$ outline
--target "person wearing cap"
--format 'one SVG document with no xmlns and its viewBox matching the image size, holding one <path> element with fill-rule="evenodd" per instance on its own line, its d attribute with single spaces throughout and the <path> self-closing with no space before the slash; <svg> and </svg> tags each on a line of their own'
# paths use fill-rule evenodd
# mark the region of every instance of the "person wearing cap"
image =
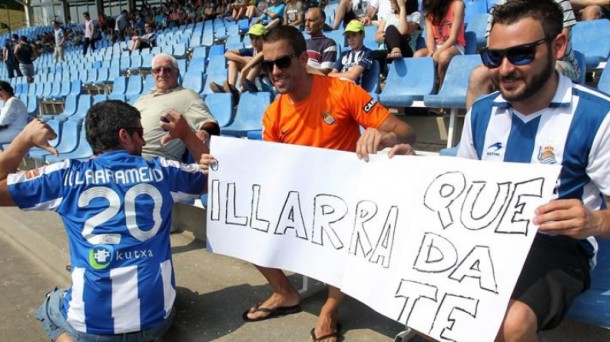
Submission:
<svg viewBox="0 0 610 342">
<path fill-rule="evenodd" d="M 259 91 L 255 84 L 255 79 L 260 75 L 261 71 L 260 63 L 263 58 L 262 53 L 263 37 L 268 30 L 262 24 L 258 23 L 251 26 L 248 32 L 252 44 L 252 48 L 245 48 L 227 51 L 225 54 L 228 66 L 228 79 L 224 81 L 222 86 L 214 82 L 210 82 L 210 87 L 213 92 L 229 92 L 233 94 L 235 104 L 238 100 L 240 93 L 236 86 L 237 78 L 239 72 L 241 75 L 241 84 L 240 88 L 244 91 Z"/>
<path fill-rule="evenodd" d="M 364 29 L 364 24 L 359 20 L 351 20 L 345 29 L 344 34 L 347 38 L 348 43 L 351 49 L 342 53 L 341 58 L 337 60 L 332 70 L 327 76 L 342 78 L 354 82 L 359 85 L 364 74 L 371 69 L 373 63 L 372 54 L 372 50 L 363 45 L 364 38 L 365 34 Z"/>
</svg>

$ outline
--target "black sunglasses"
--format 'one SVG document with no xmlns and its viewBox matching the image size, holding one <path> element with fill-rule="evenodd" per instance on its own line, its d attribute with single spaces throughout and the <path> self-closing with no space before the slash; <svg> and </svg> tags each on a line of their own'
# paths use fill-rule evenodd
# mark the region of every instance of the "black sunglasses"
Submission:
<svg viewBox="0 0 610 342">
<path fill-rule="evenodd" d="M 292 58 L 297 56 L 297 54 L 291 54 L 289 55 L 283 56 L 274 60 L 270 61 L 264 60 L 262 62 L 262 67 L 266 72 L 271 73 L 274 65 L 280 69 L 284 69 L 289 68 L 291 64 Z"/>
<path fill-rule="evenodd" d="M 493 49 L 483 48 L 480 54 L 483 64 L 488 68 L 492 69 L 500 66 L 504 56 L 508 59 L 511 64 L 518 66 L 530 64 L 535 58 L 537 47 L 542 44 L 548 41 L 547 37 L 537 41 L 504 49 Z"/>
</svg>

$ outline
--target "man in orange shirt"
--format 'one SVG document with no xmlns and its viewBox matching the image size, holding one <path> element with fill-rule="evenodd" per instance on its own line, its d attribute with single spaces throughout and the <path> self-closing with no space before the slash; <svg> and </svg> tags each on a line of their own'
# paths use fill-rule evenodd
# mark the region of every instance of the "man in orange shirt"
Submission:
<svg viewBox="0 0 610 342">
<path fill-rule="evenodd" d="M 353 83 L 334 78 L 306 73 L 308 59 L 305 40 L 299 30 L 290 26 L 281 26 L 272 30 L 264 37 L 262 66 L 266 69 L 280 96 L 267 109 L 263 118 L 263 140 L 356 152 L 359 158 L 368 161 L 368 155 L 400 143 L 413 144 L 415 140 L 415 134 L 411 127 L 391 114 L 365 91 Z M 244 313 L 243 318 L 247 321 L 258 321 L 299 311 L 301 298 L 282 270 L 256 266 L 269 282 L 273 291 L 271 296 Z M 311 340 L 336 341 L 340 334 L 340 328 L 337 323 L 337 314 L 343 295 L 338 288 L 330 286 L 327 300 L 322 308 L 315 328 L 311 332 Z M 360 126 L 367 128 L 360 134 Z"/>
</svg>

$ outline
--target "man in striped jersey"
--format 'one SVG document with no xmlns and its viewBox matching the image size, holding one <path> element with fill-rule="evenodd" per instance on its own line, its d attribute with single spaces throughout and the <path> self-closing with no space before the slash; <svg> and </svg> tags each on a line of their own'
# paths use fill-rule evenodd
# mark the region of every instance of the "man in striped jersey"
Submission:
<svg viewBox="0 0 610 342">
<path fill-rule="evenodd" d="M 22 210 L 53 210 L 62 217 L 67 233 L 70 252 L 72 282 L 70 288 L 53 290 L 46 297 L 36 315 L 52 341 L 151 341 L 161 336 L 169 328 L 174 314 L 173 305 L 176 293 L 169 239 L 172 203 L 177 200 L 197 197 L 204 189 L 206 178 L 197 165 L 186 165 L 160 158 L 147 161 L 140 156 L 144 143 L 139 110 L 121 101 L 106 101 L 95 105 L 88 111 L 86 123 L 87 139 L 97 157 L 84 161 L 68 160 L 33 170 L 7 175 L 6 170 L 14 171 L 28 148 L 46 138 L 52 138 L 52 134 L 41 135 L 38 139 L 18 137 L 0 159 L 0 206 L 18 205 Z M 161 126 L 169 131 L 162 142 L 180 137 L 194 155 L 199 156 L 205 150 L 202 143 L 179 113 L 171 112 L 164 115 L 168 122 L 160 122 Z"/>
<path fill-rule="evenodd" d="M 562 8 L 551 0 L 511 0 L 494 10 L 488 45 L 481 53 L 482 60 L 490 75 L 494 85 L 499 91 L 477 100 L 466 116 L 458 156 L 472 159 L 539 164 L 560 164 L 562 168 L 557 186 L 557 199 L 537 208 L 534 222 L 539 228 L 510 300 L 504 320 L 497 337 L 497 341 L 538 341 L 538 331 L 555 327 L 560 323 L 574 298 L 589 287 L 590 280 L 589 273 L 596 250 L 595 236 L 610 238 L 610 212 L 606 208 L 610 197 L 610 97 L 575 84 L 567 77 L 556 70 L 556 62 L 565 55 L 568 37 L 562 31 Z"/>
<path fill-rule="evenodd" d="M 581 73 L 586 71 L 580 69 L 580 67 L 572 49 L 571 38 L 571 29 L 576 23 L 576 17 L 569 0 L 553 0 L 563 8 L 563 33 L 567 38 L 566 50 L 563 57 L 556 61 L 556 68 L 565 75 L 575 82 L 579 80 Z M 484 66 L 477 66 L 471 73 L 469 81 L 469 85 L 466 98 L 466 109 L 469 109 L 477 98 L 482 95 L 491 93 L 494 89 L 488 69 Z M 491 25 L 490 21 L 487 28 L 486 37 L 489 37 L 489 32 Z M 499 0 L 496 5 L 504 4 L 508 0 Z"/>
</svg>

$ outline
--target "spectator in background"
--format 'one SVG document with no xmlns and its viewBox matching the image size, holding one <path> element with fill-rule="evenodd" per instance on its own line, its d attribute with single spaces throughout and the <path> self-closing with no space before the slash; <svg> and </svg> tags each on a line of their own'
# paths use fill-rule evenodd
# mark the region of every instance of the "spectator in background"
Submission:
<svg viewBox="0 0 610 342">
<path fill-rule="evenodd" d="M 286 5 L 280 0 L 271 0 L 271 1 L 268 7 L 262 11 L 261 16 L 255 20 L 255 23 L 260 23 L 264 25 L 268 31 L 275 27 L 282 24 Z"/>
<path fill-rule="evenodd" d="M 286 0 L 286 6 L 284 11 L 284 15 L 283 24 L 293 26 L 303 31 L 304 25 L 304 19 L 305 9 L 302 0 Z"/>
<path fill-rule="evenodd" d="M 148 159 L 158 156 L 181 161 L 185 152 L 185 146 L 182 142 L 175 140 L 163 145 L 160 141 L 166 133 L 159 125 L 161 116 L 168 112 L 177 112 L 185 118 L 191 128 L 196 131 L 201 140 L 207 143 L 210 135 L 218 135 L 220 131 L 219 126 L 200 96 L 194 90 L 183 88 L 178 82 L 179 71 L 176 59 L 172 56 L 161 52 L 153 58 L 151 71 L 155 80 L 155 87 L 140 97 L 134 105 L 140 112 L 142 116 L 142 123 L 146 144 L 143 148 L 142 155 Z"/>
<path fill-rule="evenodd" d="M 54 31 L 54 39 L 55 41 L 54 46 L 53 59 L 54 63 L 62 62 L 65 61 L 64 52 L 64 48 L 65 40 L 66 36 L 64 30 L 60 26 L 57 21 L 53 20 L 52 24 Z"/>
<path fill-rule="evenodd" d="M 19 68 L 23 76 L 27 77 L 29 83 L 32 83 L 34 79 L 34 74 L 35 72 L 33 62 L 36 57 L 36 48 L 34 44 L 29 43 L 26 36 L 21 36 L 19 44 L 15 46 L 14 53 L 16 57 L 19 62 Z"/>
<path fill-rule="evenodd" d="M 128 25 L 128 11 L 123 9 L 117 18 L 116 17 L 114 29 L 115 33 L 114 37 L 120 42 L 126 41 L 125 40 L 125 30 L 127 29 Z"/>
<path fill-rule="evenodd" d="M 0 100 L 4 101 L 4 105 L 0 112 L 0 144 L 5 144 L 9 143 L 23 130 L 27 123 L 28 119 L 28 114 L 26 105 L 21 100 L 15 96 L 14 91 L 10 84 L 4 81 L 0 81 Z"/>
<path fill-rule="evenodd" d="M 379 13 L 378 29 L 375 38 L 376 42 L 385 43 L 387 54 L 387 59 L 393 59 L 407 57 L 412 57 L 416 47 L 417 40 L 421 33 L 421 14 L 418 10 L 418 0 L 390 0 L 390 11 L 383 13 Z"/>
<path fill-rule="evenodd" d="M 83 51 L 83 55 L 86 55 L 89 47 L 91 47 L 91 51 L 95 51 L 95 37 L 94 39 L 95 26 L 90 16 L 89 12 L 84 12 L 83 15 L 85 20 L 84 27 L 84 34 Z"/>
<path fill-rule="evenodd" d="M 351 49 L 342 53 L 341 57 L 335 64 L 332 71 L 327 76 L 336 77 L 348 80 L 360 85 L 363 75 L 370 70 L 373 64 L 372 55 L 372 50 L 363 45 L 365 34 L 364 29 L 364 25 L 360 20 L 354 19 L 346 27 L 343 34 L 347 37 L 348 43 Z"/>
<path fill-rule="evenodd" d="M 580 20 L 585 20 L 610 19 L 610 0 L 569 0 L 573 8 L 579 15 Z"/>
<path fill-rule="evenodd" d="M 464 28 L 465 6 L 463 0 L 424 0 L 423 5 L 425 17 L 426 47 L 415 52 L 413 57 L 432 57 L 437 65 L 437 73 L 438 85 L 437 89 L 440 89 L 449 63 L 454 55 L 464 55 L 465 43 Z"/>
<path fill-rule="evenodd" d="M 334 40 L 324 36 L 322 30 L 325 23 L 325 13 L 319 7 L 313 7 L 308 10 L 305 16 L 305 30 L 310 36 L 310 38 L 306 40 L 308 60 L 308 70 L 310 73 L 314 73 L 326 75 L 332 71 L 337 55 L 337 46 Z"/>
<path fill-rule="evenodd" d="M 356 19 L 361 20 L 366 25 L 370 25 L 375 17 L 379 8 L 379 4 L 380 0 L 340 0 L 335 12 L 335 16 L 332 28 L 334 30 L 338 29 L 341 24 L 345 27 L 351 20 Z"/>
<path fill-rule="evenodd" d="M 3 49 L 3 60 L 6 66 L 9 78 L 12 78 L 16 76 L 19 77 L 23 76 L 19 68 L 19 62 L 16 57 L 14 51 L 15 51 L 15 47 L 19 44 L 18 40 L 19 38 L 17 34 L 13 34 L 10 39 L 6 39 Z"/>
<path fill-rule="evenodd" d="M 145 23 L 144 26 L 145 33 L 141 36 L 136 36 L 132 37 L 132 42 L 131 51 L 135 51 L 136 49 L 140 51 L 145 48 L 153 48 L 156 44 L 156 33 L 151 23 Z"/>
<path fill-rule="evenodd" d="M 224 81 L 222 87 L 216 83 L 210 81 L 210 87 L 213 92 L 229 92 L 233 94 L 234 103 L 238 103 L 240 92 L 235 86 L 237 81 L 238 73 L 241 74 L 241 89 L 244 91 L 258 91 L 254 80 L 260 75 L 261 71 L 260 63 L 263 57 L 262 53 L 263 37 L 267 32 L 265 28 L 262 24 L 253 24 L 250 28 L 247 34 L 250 36 L 252 47 L 229 51 L 225 53 L 228 65 L 228 79 Z"/>
</svg>

